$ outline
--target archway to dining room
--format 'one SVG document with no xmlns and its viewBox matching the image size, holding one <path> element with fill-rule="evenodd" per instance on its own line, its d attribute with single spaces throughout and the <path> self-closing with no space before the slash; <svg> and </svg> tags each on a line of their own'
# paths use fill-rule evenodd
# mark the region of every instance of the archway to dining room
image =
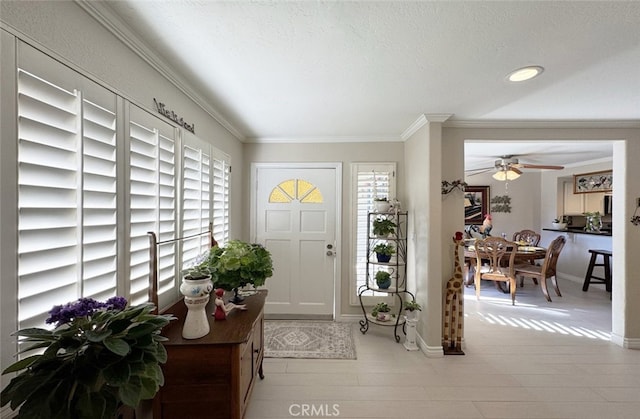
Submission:
<svg viewBox="0 0 640 419">
<path fill-rule="evenodd" d="M 581 326 L 588 335 L 589 328 L 594 329 L 594 335 L 601 336 L 615 332 L 614 321 L 620 322 L 625 316 L 624 312 L 616 314 L 612 311 L 612 301 L 602 286 L 593 286 L 585 294 L 581 288 L 588 261 L 587 250 L 582 256 L 580 246 L 594 247 L 594 243 L 580 243 L 573 238 L 574 233 L 562 233 L 543 230 L 549 228 L 553 218 L 561 214 L 563 197 L 562 182 L 572 178 L 573 174 L 588 170 L 618 169 L 625 166 L 626 158 L 625 141 L 607 140 L 591 140 L 587 143 L 606 150 L 601 156 L 580 162 L 573 162 L 560 171 L 545 170 L 538 173 L 524 172 L 517 180 L 496 181 L 490 171 L 464 179 L 472 186 L 489 186 L 491 190 L 489 199 L 497 197 L 510 199 L 511 213 L 493 213 L 493 235 L 506 235 L 509 239 L 517 228 L 529 228 L 540 231 L 543 236 L 541 244 L 546 245 L 558 234 L 565 234 L 574 251 L 566 251 L 571 247 L 566 247 L 563 256 L 573 260 L 573 267 L 571 261 L 559 262 L 558 274 L 564 297 L 555 297 L 551 290 L 553 302 L 547 304 L 539 289 L 529 281 L 518 293 L 516 307 L 521 306 L 520 315 L 524 310 L 535 309 L 532 313 L 548 315 L 557 320 L 563 318 L 563 313 L 581 313 Z M 523 152 L 523 147 L 539 146 L 541 156 L 545 152 L 560 152 L 566 145 L 576 150 L 577 140 L 538 141 L 528 140 L 511 141 L 484 138 L 474 141 L 464 141 L 465 169 L 467 169 L 467 161 L 468 143 L 485 147 L 500 145 L 499 151 L 493 155 L 497 161 L 505 150 L 517 150 L 509 153 L 534 154 L 531 150 Z M 490 283 L 482 288 L 481 298 L 484 310 L 494 317 L 490 321 L 510 327 L 534 327 L 521 317 L 517 322 L 502 313 L 502 300 L 507 301 L 509 295 L 499 295 Z M 613 236 L 597 238 L 601 240 L 609 240 L 609 244 L 597 243 L 597 247 L 613 248 Z M 608 220 L 612 225 L 615 219 L 619 219 L 618 223 L 624 223 L 624 215 L 614 215 Z M 625 266 L 624 249 L 617 253 L 620 266 Z M 466 289 L 467 297 L 475 299 L 473 290 Z M 613 202 L 622 201 L 613 190 Z M 625 275 L 618 275 L 619 282 L 624 281 Z M 618 190 L 624 192 L 624 182 Z M 467 313 L 471 308 L 472 304 L 468 304 Z M 625 288 L 619 283 L 616 288 Z M 621 339 L 614 336 L 611 340 L 617 340 Z M 614 166 L 614 148 L 616 162 Z M 509 148 L 514 144 L 519 147 Z M 558 328 L 562 328 L 560 321 Z"/>
</svg>

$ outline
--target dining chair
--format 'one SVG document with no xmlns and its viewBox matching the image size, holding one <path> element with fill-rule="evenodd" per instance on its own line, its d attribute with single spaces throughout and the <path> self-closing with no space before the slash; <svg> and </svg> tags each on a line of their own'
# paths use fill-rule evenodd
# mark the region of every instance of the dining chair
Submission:
<svg viewBox="0 0 640 419">
<path fill-rule="evenodd" d="M 489 280 L 499 282 L 505 282 L 508 284 L 512 302 L 515 306 L 516 285 L 516 281 L 514 273 L 514 262 L 517 249 L 517 244 L 509 241 L 500 237 L 489 237 L 483 240 L 479 240 L 475 241 L 476 265 L 474 280 L 476 292 L 476 298 L 480 299 L 481 280 Z"/>
<path fill-rule="evenodd" d="M 533 279 L 534 281 L 539 280 L 542 291 L 547 301 L 551 302 L 547 286 L 547 279 L 551 279 L 553 285 L 557 296 L 562 296 L 558 286 L 556 274 L 556 266 L 560 253 L 566 242 L 565 236 L 559 236 L 552 241 L 548 248 L 542 265 L 535 265 L 528 263 L 517 263 L 514 268 L 516 277 L 527 278 Z"/>
<path fill-rule="evenodd" d="M 521 242 L 527 243 L 528 246 L 538 246 L 541 238 L 540 234 L 532 230 L 524 229 L 513 234 L 513 241 L 517 243 L 523 243 Z"/>
</svg>

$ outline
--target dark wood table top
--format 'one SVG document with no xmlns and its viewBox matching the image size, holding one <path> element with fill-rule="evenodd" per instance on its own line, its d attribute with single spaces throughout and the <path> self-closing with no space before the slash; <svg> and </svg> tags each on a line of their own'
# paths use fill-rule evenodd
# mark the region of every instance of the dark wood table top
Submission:
<svg viewBox="0 0 640 419">
<path fill-rule="evenodd" d="M 162 313 L 165 314 L 172 314 L 178 318 L 170 322 L 163 330 L 161 334 L 169 340 L 162 343 L 166 346 L 182 345 L 237 344 L 247 342 L 255 321 L 263 310 L 268 290 L 259 290 L 256 294 L 246 297 L 242 304 L 246 304 L 247 310 L 241 310 L 235 309 L 227 315 L 226 320 L 216 321 L 213 315 L 215 310 L 214 295 L 210 295 L 210 300 L 205 308 L 211 331 L 203 337 L 196 339 L 183 339 L 182 330 L 187 310 L 182 298 Z M 224 298 L 225 302 L 234 294 L 226 292 Z"/>
</svg>

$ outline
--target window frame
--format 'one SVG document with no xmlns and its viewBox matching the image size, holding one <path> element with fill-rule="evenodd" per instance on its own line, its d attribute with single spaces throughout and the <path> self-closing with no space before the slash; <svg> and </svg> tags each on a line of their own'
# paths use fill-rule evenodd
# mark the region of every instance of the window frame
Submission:
<svg viewBox="0 0 640 419">
<path fill-rule="evenodd" d="M 366 281 L 366 260 L 359 260 L 366 255 L 366 243 L 368 239 L 366 234 L 367 212 L 373 210 L 373 197 L 377 191 L 373 189 L 369 191 L 371 201 L 360 199 L 360 195 L 368 191 L 360 191 L 360 174 L 374 171 L 389 173 L 389 182 L 388 189 L 384 190 L 386 196 L 390 199 L 396 198 L 397 184 L 397 162 L 353 162 L 351 166 L 351 202 L 352 214 L 351 245 L 352 263 L 350 272 L 349 291 L 349 305 L 354 306 L 359 306 L 358 288 Z M 382 301 L 392 304 L 394 300 L 386 293 L 375 293 L 372 290 L 371 295 L 362 295 L 364 305 L 370 305 Z M 367 205 L 366 209 L 361 207 Z"/>
</svg>

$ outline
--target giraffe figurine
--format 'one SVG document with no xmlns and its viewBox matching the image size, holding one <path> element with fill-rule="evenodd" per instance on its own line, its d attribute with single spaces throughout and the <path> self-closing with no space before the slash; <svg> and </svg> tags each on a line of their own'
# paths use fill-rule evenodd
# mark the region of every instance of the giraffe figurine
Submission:
<svg viewBox="0 0 640 419">
<path fill-rule="evenodd" d="M 462 292 L 463 276 L 459 258 L 459 249 L 463 242 L 463 234 L 460 232 L 456 232 L 453 241 L 455 245 L 454 254 L 454 276 L 448 280 L 446 287 L 443 322 L 443 347 L 445 355 L 464 355 L 461 346 L 464 319 L 463 314 L 463 306 L 464 302 Z"/>
</svg>

